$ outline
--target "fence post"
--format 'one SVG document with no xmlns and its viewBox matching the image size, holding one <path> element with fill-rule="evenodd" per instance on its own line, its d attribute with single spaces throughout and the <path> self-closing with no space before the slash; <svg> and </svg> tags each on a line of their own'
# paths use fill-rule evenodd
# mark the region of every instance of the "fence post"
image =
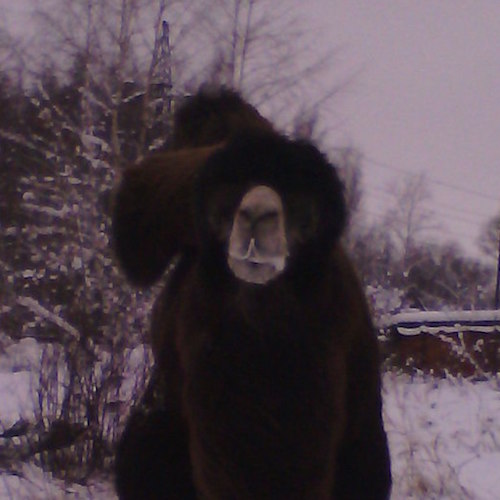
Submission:
<svg viewBox="0 0 500 500">
<path fill-rule="evenodd" d="M 498 249 L 497 260 L 498 258 L 497 267 L 497 277 L 496 281 L 495 302 L 495 309 L 499 309 L 500 297 L 500 227 L 499 230 L 498 245 Z"/>
</svg>

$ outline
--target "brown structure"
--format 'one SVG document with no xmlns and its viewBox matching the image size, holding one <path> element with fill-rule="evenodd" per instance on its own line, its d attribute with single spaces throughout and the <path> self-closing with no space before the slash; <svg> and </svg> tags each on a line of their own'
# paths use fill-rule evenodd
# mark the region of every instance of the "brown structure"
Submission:
<svg viewBox="0 0 500 500">
<path fill-rule="evenodd" d="M 396 314 L 385 327 L 387 338 L 386 348 L 389 358 L 389 364 L 409 373 L 421 372 L 440 377 L 450 374 L 478 378 L 482 378 L 500 371 L 500 310 L 478 311 L 433 312 L 427 311 Z"/>
</svg>

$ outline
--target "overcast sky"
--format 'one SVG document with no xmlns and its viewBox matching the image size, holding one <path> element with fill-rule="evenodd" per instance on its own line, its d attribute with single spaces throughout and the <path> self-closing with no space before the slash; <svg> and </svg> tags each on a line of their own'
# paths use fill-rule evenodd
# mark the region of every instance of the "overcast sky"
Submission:
<svg viewBox="0 0 500 500">
<path fill-rule="evenodd" d="M 337 96 L 336 109 L 340 115 L 340 125 L 332 133 L 333 142 L 339 145 L 351 144 L 360 148 L 366 156 L 365 181 L 368 212 L 375 214 L 381 213 L 389 201 L 382 191 L 390 180 L 404 178 L 404 172 L 425 172 L 433 188 L 433 208 L 442 226 L 441 235 L 457 240 L 469 251 L 474 251 L 480 225 L 500 210 L 500 0 L 311 0 L 304 9 L 304 16 L 313 26 L 321 26 L 329 43 L 339 46 L 339 68 L 344 73 L 360 71 L 348 89 Z M 332 80 L 337 71 L 332 67 Z"/>
<path fill-rule="evenodd" d="M 321 33 L 321 43 L 338 49 L 328 76 L 333 84 L 351 75 L 357 75 L 336 98 L 331 116 L 322 117 L 332 128 L 329 142 L 335 146 L 355 146 L 365 154 L 365 193 L 366 209 L 376 219 L 390 202 L 385 192 L 390 181 L 403 179 L 406 173 L 425 172 L 432 187 L 433 199 L 431 205 L 441 226 L 438 236 L 458 241 L 469 253 L 477 254 L 476 243 L 481 225 L 500 211 L 500 0 L 309 0 L 297 3 L 303 22 Z M 21 25 L 26 18 L 22 11 L 30 0 L 0 0 L 0 12 L 19 12 L 12 18 L 18 30 L 27 29 Z"/>
</svg>

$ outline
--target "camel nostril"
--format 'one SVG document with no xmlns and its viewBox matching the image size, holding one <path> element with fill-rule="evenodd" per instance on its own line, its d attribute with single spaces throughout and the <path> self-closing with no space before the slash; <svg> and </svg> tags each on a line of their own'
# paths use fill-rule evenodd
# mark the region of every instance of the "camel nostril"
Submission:
<svg viewBox="0 0 500 500">
<path fill-rule="evenodd" d="M 247 251 L 244 257 L 246 259 L 253 257 L 257 254 L 257 250 L 256 246 L 255 239 L 256 238 L 252 237 L 249 244 Z"/>
</svg>

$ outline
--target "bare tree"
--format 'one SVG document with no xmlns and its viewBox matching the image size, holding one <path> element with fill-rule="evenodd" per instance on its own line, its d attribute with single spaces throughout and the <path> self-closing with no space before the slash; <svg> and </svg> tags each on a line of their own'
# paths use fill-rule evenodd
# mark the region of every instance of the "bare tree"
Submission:
<svg viewBox="0 0 500 500">
<path fill-rule="evenodd" d="M 98 114 L 106 113 L 110 123 L 110 161 L 114 169 L 146 154 L 152 145 L 147 142 L 148 131 L 152 128 L 155 117 L 152 91 L 154 80 L 163 77 L 158 74 L 167 9 L 181 2 L 172 0 L 78 0 L 71 2 L 53 0 L 38 3 L 34 15 L 39 27 L 40 46 L 44 47 L 44 60 L 64 74 L 76 58 L 80 58 L 82 62 L 83 81 L 81 89 L 82 95 L 82 110 L 86 118 L 86 135 L 90 138 L 94 135 L 91 124 L 93 108 Z M 134 140 L 132 158 L 130 136 L 126 141 L 119 131 L 124 126 L 120 115 L 125 105 L 134 106 L 134 128 L 139 129 Z M 99 92 L 92 92 L 97 87 Z M 91 148 L 92 138 L 88 144 Z"/>
<path fill-rule="evenodd" d="M 334 162 L 339 169 L 345 188 L 346 203 L 347 205 L 351 222 L 357 217 L 361 209 L 362 195 L 362 170 L 363 156 L 361 152 L 355 148 L 348 146 L 349 147 L 336 148 L 332 154 Z"/>
<path fill-rule="evenodd" d="M 10 33 L 5 25 L 0 24 L 0 66 L 4 75 L 7 74 L 17 83 L 18 87 L 22 87 L 24 83 L 25 77 L 27 70 L 27 55 L 26 48 L 27 42 L 26 40 L 22 41 L 15 37 Z"/>
<path fill-rule="evenodd" d="M 86 474 L 94 467 L 109 466 L 113 443 L 126 413 L 115 409 L 128 404 L 122 397 L 124 360 L 131 346 L 145 340 L 131 335 L 143 330 L 149 305 L 148 295 L 127 290 L 121 274 L 113 263 L 108 235 L 109 213 L 106 201 L 120 166 L 147 151 L 153 144 L 149 132 L 152 121 L 150 85 L 156 74 L 166 1 L 149 2 L 155 16 L 149 28 L 150 52 L 143 51 L 141 62 L 133 44 L 141 32 L 141 8 L 146 2 L 137 0 L 80 0 L 39 3 L 36 16 L 46 35 L 38 53 L 46 59 L 41 66 L 33 66 L 28 87 L 15 92 L 8 80 L 1 86 L 6 105 L 1 106 L 0 137 L 2 144 L 0 187 L 3 193 L 17 175 L 11 198 L 19 205 L 16 213 L 12 211 L 0 250 L 0 266 L 7 274 L 12 307 L 1 312 L 5 332 L 14 336 L 32 335 L 50 342 L 51 350 L 41 367 L 37 400 L 39 404 L 34 440 L 50 432 L 54 422 L 85 430 L 81 441 L 67 440 L 49 448 L 37 448 L 33 451 L 55 472 L 61 473 L 72 467 L 77 475 Z M 50 367 L 63 366 L 64 378 L 59 380 Z M 48 462 L 42 456 L 50 451 Z M 0 209 L 11 209 L 0 202 Z M 150 365 L 146 355 L 144 366 Z M 32 47 L 32 57 L 38 48 Z"/>
<path fill-rule="evenodd" d="M 249 100 L 288 131 L 317 135 L 323 112 L 337 93 L 349 80 L 332 84 L 324 77 L 335 59 L 336 50 L 323 44 L 318 33 L 308 32 L 291 3 L 268 0 L 81 0 L 69 2 L 61 0 L 35 0 L 34 14 L 38 28 L 35 42 L 31 44 L 30 67 L 38 73 L 42 67 L 52 66 L 64 73 L 76 54 L 88 53 L 89 81 L 105 82 L 108 86 L 106 94 L 92 104 L 106 106 L 112 110 L 116 130 L 116 110 L 121 100 L 130 98 L 123 88 L 127 81 L 140 81 L 145 90 L 154 76 L 163 21 L 169 23 L 172 48 L 172 65 L 176 94 L 182 95 L 207 82 L 225 85 L 242 91 Z M 144 95 L 144 108 L 138 117 L 146 124 L 151 117 L 148 108 L 150 95 Z M 113 152 L 118 159 L 121 155 L 120 142 L 115 133 Z M 144 132 L 140 142 L 144 144 Z"/>
<path fill-rule="evenodd" d="M 495 261 L 496 265 L 496 279 L 495 294 L 493 304 L 494 307 L 498 309 L 500 302 L 500 213 L 487 222 L 483 228 L 478 242 L 481 250 L 488 259 Z"/>
<path fill-rule="evenodd" d="M 478 244 L 484 255 L 495 260 L 497 259 L 498 255 L 499 248 L 500 230 L 500 213 L 490 219 L 484 226 L 481 232 L 481 234 L 478 240 Z"/>
<path fill-rule="evenodd" d="M 221 84 L 242 91 L 246 97 L 285 128 L 298 130 L 301 135 L 310 134 L 309 127 L 317 125 L 320 110 L 338 91 L 346 83 L 342 83 L 324 88 L 321 78 L 331 66 L 335 54 L 334 49 L 323 47 L 314 34 L 306 31 L 303 24 L 288 3 L 269 0 L 206 0 L 199 3 L 192 15 L 192 23 L 197 31 L 189 41 L 191 69 L 183 74 L 188 87 L 196 87 L 202 82 Z M 184 48 L 177 55 L 184 54 Z"/>
<path fill-rule="evenodd" d="M 437 225 L 434 219 L 434 213 L 428 204 L 432 199 L 425 175 L 418 174 L 407 177 L 401 184 L 393 184 L 388 188 L 394 197 L 393 207 L 388 210 L 383 223 L 391 232 L 397 245 L 401 250 L 403 270 L 407 270 L 413 252 L 422 236 L 430 231 L 437 229 Z"/>
<path fill-rule="evenodd" d="M 355 148 L 350 146 L 335 148 L 331 154 L 334 163 L 338 169 L 339 174 L 343 182 L 345 190 L 345 197 L 348 213 L 348 222 L 347 229 L 344 236 L 344 244 L 351 254 L 355 254 L 355 248 L 359 248 L 359 238 L 365 238 L 367 233 L 365 225 L 366 221 L 362 209 L 362 200 L 363 196 L 362 181 L 362 169 L 363 157 L 362 153 Z"/>
</svg>

